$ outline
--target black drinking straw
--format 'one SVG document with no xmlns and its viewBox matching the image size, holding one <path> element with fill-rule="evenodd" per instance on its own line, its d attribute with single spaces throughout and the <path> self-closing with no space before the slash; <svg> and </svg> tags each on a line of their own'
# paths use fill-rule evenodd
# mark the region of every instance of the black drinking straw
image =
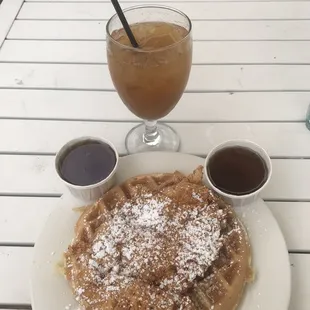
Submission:
<svg viewBox="0 0 310 310">
<path fill-rule="evenodd" d="M 131 43 L 134 48 L 138 48 L 139 46 L 131 30 L 129 25 L 121 8 L 118 2 L 118 0 L 111 0 L 112 3 L 119 18 L 122 24 Z"/>
</svg>

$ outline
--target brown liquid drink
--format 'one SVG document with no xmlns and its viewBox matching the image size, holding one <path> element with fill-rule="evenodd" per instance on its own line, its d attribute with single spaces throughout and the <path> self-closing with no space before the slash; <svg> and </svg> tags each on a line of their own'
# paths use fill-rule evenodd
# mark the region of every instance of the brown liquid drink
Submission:
<svg viewBox="0 0 310 310">
<path fill-rule="evenodd" d="M 157 123 L 158 119 L 167 115 L 174 107 L 182 96 L 190 74 L 192 55 L 191 21 L 185 14 L 176 9 L 163 6 L 149 5 L 130 7 L 123 12 L 128 23 L 133 36 L 133 47 L 118 15 L 114 15 L 107 24 L 107 55 L 110 74 L 117 92 L 129 110 L 144 120 L 144 124 L 134 127 L 126 136 L 125 143 L 128 153 L 155 151 L 178 151 L 180 144 L 180 139 L 177 133 L 169 126 L 163 123 Z M 139 44 L 136 48 L 135 40 Z"/>
<path fill-rule="evenodd" d="M 191 66 L 192 54 L 192 42 L 188 30 L 178 25 L 165 22 L 142 22 L 131 25 L 131 29 L 139 45 L 139 49 L 132 48 L 124 29 L 114 30 L 111 35 L 114 41 L 108 41 L 108 60 L 111 77 L 118 92 L 122 100 L 132 112 L 143 119 L 152 120 L 156 120 L 165 116 L 172 110 L 179 100 L 183 93 L 188 80 Z"/>
</svg>

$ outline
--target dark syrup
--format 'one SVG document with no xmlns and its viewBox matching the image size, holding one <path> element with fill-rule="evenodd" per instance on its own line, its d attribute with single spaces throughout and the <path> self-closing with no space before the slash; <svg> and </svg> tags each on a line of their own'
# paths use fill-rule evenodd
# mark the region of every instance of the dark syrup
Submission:
<svg viewBox="0 0 310 310">
<path fill-rule="evenodd" d="M 228 147 L 218 151 L 211 157 L 207 169 L 209 177 L 214 186 L 215 186 L 224 192 L 235 195 L 243 195 L 252 193 L 260 187 L 266 182 L 268 175 L 268 169 L 265 162 L 261 156 L 248 148 L 236 146 L 238 147 Z"/>
<path fill-rule="evenodd" d="M 64 180 L 74 185 L 85 186 L 97 183 L 106 178 L 111 173 L 115 166 L 116 162 L 116 157 L 112 148 L 107 144 L 94 141 L 88 141 L 75 146 L 64 155 L 60 162 L 60 172 Z"/>
</svg>

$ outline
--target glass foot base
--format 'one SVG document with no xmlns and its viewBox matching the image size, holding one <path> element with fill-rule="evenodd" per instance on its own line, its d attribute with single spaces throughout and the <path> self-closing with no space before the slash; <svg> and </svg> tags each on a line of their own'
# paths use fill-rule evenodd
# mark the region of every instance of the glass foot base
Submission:
<svg viewBox="0 0 310 310">
<path fill-rule="evenodd" d="M 157 128 L 159 135 L 155 143 L 153 141 L 152 145 L 144 141 L 145 126 L 143 123 L 135 127 L 130 130 L 126 137 L 125 143 L 127 151 L 130 154 L 142 152 L 157 151 L 166 151 L 175 152 L 179 150 L 180 144 L 180 139 L 177 133 L 169 126 L 165 124 L 161 123 L 157 123 Z"/>
</svg>

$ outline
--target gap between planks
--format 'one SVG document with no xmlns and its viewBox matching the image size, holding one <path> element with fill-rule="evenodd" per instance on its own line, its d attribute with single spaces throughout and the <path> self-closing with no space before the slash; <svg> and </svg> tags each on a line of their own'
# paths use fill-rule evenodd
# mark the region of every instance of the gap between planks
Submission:
<svg viewBox="0 0 310 310">
<path fill-rule="evenodd" d="M 0 156 L 2 155 L 17 156 L 45 156 L 49 157 L 49 156 L 53 157 L 56 156 L 56 152 L 10 152 L 0 151 Z M 310 156 L 270 156 L 271 159 L 279 160 L 310 160 Z M 207 154 L 203 155 L 204 154 L 192 153 L 190 154 L 192 155 L 203 158 L 207 156 Z M 119 156 L 122 157 L 126 156 L 129 154 L 121 152 L 120 151 Z M 0 193 L 0 196 L 4 196 L 8 195 L 10 196 L 12 194 Z M 58 195 L 54 196 L 58 198 Z M 274 200 L 277 201 L 279 200 Z M 305 200 L 300 200 L 303 201 Z"/>
<path fill-rule="evenodd" d="M 35 244 L 36 243 L 16 243 L 4 242 L 0 242 L 0 247 L 5 247 L 18 248 L 34 248 Z M 308 250 L 301 251 L 301 250 L 296 251 L 294 250 L 289 250 L 288 253 L 291 254 L 296 254 L 305 255 L 310 254 L 310 251 Z"/>
<path fill-rule="evenodd" d="M 127 122 L 134 123 L 142 123 L 142 120 L 137 119 L 129 120 L 122 120 L 100 119 L 92 119 L 76 118 L 72 119 L 66 118 L 30 117 L 1 117 L 0 115 L 0 120 L 22 120 L 45 121 L 51 121 L 82 122 L 94 122 L 117 123 L 123 123 Z M 225 124 L 250 123 L 263 123 L 261 124 L 268 123 L 304 123 L 306 119 L 295 120 L 289 121 L 291 120 L 238 120 L 234 121 L 226 120 L 221 120 L 217 121 L 213 120 L 189 120 L 191 121 L 185 120 L 170 120 L 170 119 L 163 122 L 175 123 L 175 124 L 179 123 L 192 124 L 190 123 L 197 124 L 212 124 L 216 123 L 221 124 Z M 21 154 L 23 153 L 18 153 Z M 42 153 L 45 154 L 47 153 Z"/>
<path fill-rule="evenodd" d="M 94 88 L 72 88 L 60 87 L 56 88 L 52 87 L 26 87 L 28 88 L 22 87 L 9 86 L 1 87 L 0 85 L 0 90 L 49 90 L 67 91 L 96 92 L 98 91 L 103 92 L 115 92 L 115 90 L 107 88 L 108 89 Z M 238 89 L 234 89 L 218 90 L 214 89 L 208 90 L 203 90 L 199 89 L 197 90 L 185 90 L 184 93 L 204 94 L 209 93 L 224 93 L 222 94 L 231 93 L 231 94 L 238 93 L 278 93 L 281 91 L 278 89 L 267 89 L 269 90 L 252 89 L 242 90 Z M 310 89 L 289 89 L 281 90 L 282 93 L 292 93 L 296 92 L 301 93 L 309 93 Z"/>
<path fill-rule="evenodd" d="M 7 310 L 27 310 L 32 309 L 31 305 L 27 304 L 22 305 L 18 304 L 0 304 L 0 309 Z"/>
<path fill-rule="evenodd" d="M 309 42 L 310 40 L 310 39 L 195 39 L 194 42 Z M 13 40 L 20 41 L 51 41 L 62 42 L 60 41 L 68 42 L 66 41 L 73 42 L 77 41 L 80 42 L 104 42 L 107 40 L 105 39 L 90 39 L 82 38 L 84 39 L 74 38 L 58 38 L 60 39 L 54 38 L 21 38 L 17 37 L 9 38 L 9 37 L 4 40 L 7 41 L 15 41 Z"/>
<path fill-rule="evenodd" d="M 187 0 L 168 0 L 170 1 L 164 0 L 158 0 L 155 2 L 162 3 L 191 3 L 212 2 L 218 3 L 219 2 L 226 2 L 230 3 L 239 2 L 271 2 L 292 2 L 292 0 L 199 0 L 195 0 L 191 1 Z M 25 0 L 25 2 L 32 3 L 84 3 L 110 3 L 110 1 L 108 0 Z M 136 3 L 140 1 L 136 1 L 130 0 L 126 0 L 122 2 L 131 3 Z M 155 1 L 151 0 L 147 0 L 143 1 L 140 2 L 144 3 L 152 3 Z M 310 0 L 298 0 L 298 2 L 309 2 Z"/>
<path fill-rule="evenodd" d="M 202 21 L 211 22 L 215 21 L 220 22 L 228 22 L 239 21 L 243 22 L 260 21 L 258 22 L 265 21 L 280 21 L 278 22 L 285 21 L 309 21 L 310 19 L 310 18 L 288 18 L 276 19 L 272 18 L 250 19 L 246 18 L 234 19 L 227 18 L 223 19 L 211 19 L 203 18 L 205 19 L 199 18 L 191 18 L 191 21 Z M 51 18 L 47 19 L 39 18 L 16 18 L 16 20 L 21 21 L 40 21 L 67 22 L 96 22 L 109 21 L 106 19 L 85 19 L 73 18 L 63 19 Z"/>
</svg>

